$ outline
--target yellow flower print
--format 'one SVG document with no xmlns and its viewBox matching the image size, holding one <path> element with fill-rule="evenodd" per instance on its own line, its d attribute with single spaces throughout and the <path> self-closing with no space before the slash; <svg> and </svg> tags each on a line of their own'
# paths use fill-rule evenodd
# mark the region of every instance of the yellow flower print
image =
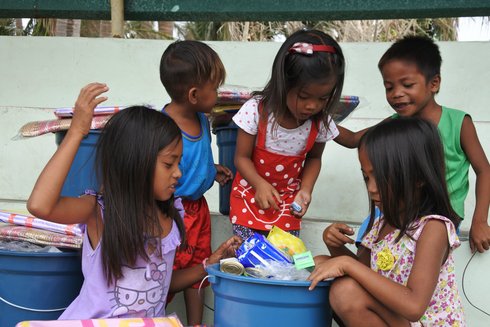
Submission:
<svg viewBox="0 0 490 327">
<path fill-rule="evenodd" d="M 387 271 L 391 270 L 394 264 L 394 257 L 390 250 L 386 247 L 381 251 L 377 254 L 377 258 L 376 263 L 378 269 L 385 271 Z"/>
</svg>

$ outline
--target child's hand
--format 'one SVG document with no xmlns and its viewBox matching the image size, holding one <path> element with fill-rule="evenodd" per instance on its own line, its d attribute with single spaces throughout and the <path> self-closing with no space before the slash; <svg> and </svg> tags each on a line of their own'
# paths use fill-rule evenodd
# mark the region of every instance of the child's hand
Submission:
<svg viewBox="0 0 490 327">
<path fill-rule="evenodd" d="M 240 246 L 242 243 L 242 239 L 237 236 L 233 236 L 228 239 L 228 240 L 221 244 L 219 248 L 211 254 L 211 255 L 208 260 L 208 264 L 213 264 L 217 263 L 222 259 L 232 257 L 236 257 L 236 251 Z"/>
<path fill-rule="evenodd" d="M 327 279 L 341 277 L 345 275 L 344 267 L 349 264 L 349 260 L 355 260 L 347 256 L 341 256 L 322 261 L 320 264 L 316 265 L 313 271 L 307 279 L 308 280 L 312 281 L 312 282 L 309 288 L 310 291 L 314 289 L 318 283 Z"/>
<path fill-rule="evenodd" d="M 490 227 L 486 221 L 478 221 L 473 219 L 471 226 L 470 233 L 470 247 L 473 254 L 476 251 L 482 253 L 490 249 Z"/>
<path fill-rule="evenodd" d="M 264 181 L 264 182 L 258 185 L 256 191 L 255 196 L 255 200 L 260 209 L 267 209 L 272 208 L 279 211 L 279 204 L 283 203 L 279 193 L 270 183 Z"/>
<path fill-rule="evenodd" d="M 227 167 L 218 164 L 214 164 L 217 171 L 215 178 L 216 181 L 222 186 L 223 186 L 227 183 L 232 180 L 233 176 L 233 174 L 231 170 Z"/>
<path fill-rule="evenodd" d="M 323 233 L 323 239 L 326 245 L 330 247 L 343 247 L 346 243 L 353 244 L 354 240 L 345 235 L 354 235 L 354 230 L 346 224 L 342 223 L 333 223 L 325 229 Z"/>
<path fill-rule="evenodd" d="M 331 259 L 331 256 L 325 255 L 318 255 L 314 257 L 313 258 L 315 265 L 316 266 L 317 266 L 330 259 Z"/>
<path fill-rule="evenodd" d="M 300 189 L 297 194 L 294 200 L 294 202 L 295 202 L 301 206 L 301 210 L 299 211 L 295 211 L 291 206 L 290 210 L 291 214 L 301 219 L 306 212 L 309 206 L 309 203 L 311 203 L 311 195 L 310 193 Z"/>
<path fill-rule="evenodd" d="M 70 127 L 70 132 L 78 132 L 83 135 L 87 135 L 90 129 L 94 110 L 96 106 L 108 99 L 104 96 L 99 96 L 103 93 L 108 91 L 106 84 L 100 83 L 91 83 L 82 88 L 76 101 L 74 109 L 73 118 Z"/>
</svg>

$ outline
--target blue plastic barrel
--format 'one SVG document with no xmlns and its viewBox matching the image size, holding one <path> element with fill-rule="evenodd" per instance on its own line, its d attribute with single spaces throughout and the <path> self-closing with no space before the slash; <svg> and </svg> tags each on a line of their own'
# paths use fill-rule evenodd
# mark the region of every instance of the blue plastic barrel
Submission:
<svg viewBox="0 0 490 327">
<path fill-rule="evenodd" d="M 100 135 L 100 130 L 90 130 L 88 135 L 83 139 L 78 150 L 64 184 L 60 195 L 67 196 L 78 197 L 84 193 L 87 188 L 98 192 L 99 186 L 94 167 L 96 145 Z M 61 132 L 55 132 L 56 144 L 59 145 L 62 141 L 66 134 L 66 130 Z"/>
<path fill-rule="evenodd" d="M 19 321 L 32 320 L 56 320 L 64 310 L 75 298 L 79 293 L 83 280 L 81 268 L 81 259 L 79 253 L 74 251 L 58 253 L 22 252 L 0 250 L 0 327 L 14 327 Z"/>
<path fill-rule="evenodd" d="M 227 124 L 229 125 L 214 128 L 212 133 L 216 133 L 219 156 L 219 164 L 230 168 L 235 177 L 236 169 L 234 163 L 234 158 L 236 146 L 237 131 L 238 127 L 234 122 Z M 219 188 L 219 212 L 224 215 L 228 215 L 230 207 L 230 197 L 232 181 Z"/>
<path fill-rule="evenodd" d="M 330 281 L 322 282 L 312 291 L 307 290 L 311 282 L 303 281 L 284 281 L 233 275 L 219 271 L 219 264 L 208 266 L 207 270 L 214 295 L 214 327 L 242 327 L 299 326 L 304 327 L 331 326 L 332 314 L 328 299 Z"/>
</svg>

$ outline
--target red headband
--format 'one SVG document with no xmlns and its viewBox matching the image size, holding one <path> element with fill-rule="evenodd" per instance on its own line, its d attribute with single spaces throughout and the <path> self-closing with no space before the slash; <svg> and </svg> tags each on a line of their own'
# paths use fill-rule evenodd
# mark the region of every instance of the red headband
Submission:
<svg viewBox="0 0 490 327">
<path fill-rule="evenodd" d="M 315 52 L 326 52 L 334 54 L 336 53 L 335 49 L 333 46 L 323 45 L 317 45 L 308 43 L 298 42 L 297 41 L 288 51 L 291 53 L 298 53 L 302 54 L 311 55 Z"/>
</svg>

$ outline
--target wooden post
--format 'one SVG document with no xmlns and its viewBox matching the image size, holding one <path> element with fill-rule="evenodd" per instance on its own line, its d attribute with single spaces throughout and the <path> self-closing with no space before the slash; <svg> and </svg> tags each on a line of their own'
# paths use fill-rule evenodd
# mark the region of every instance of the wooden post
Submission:
<svg viewBox="0 0 490 327">
<path fill-rule="evenodd" d="M 123 38 L 124 36 L 124 0 L 111 0 L 111 26 L 112 36 L 116 38 Z"/>
</svg>

